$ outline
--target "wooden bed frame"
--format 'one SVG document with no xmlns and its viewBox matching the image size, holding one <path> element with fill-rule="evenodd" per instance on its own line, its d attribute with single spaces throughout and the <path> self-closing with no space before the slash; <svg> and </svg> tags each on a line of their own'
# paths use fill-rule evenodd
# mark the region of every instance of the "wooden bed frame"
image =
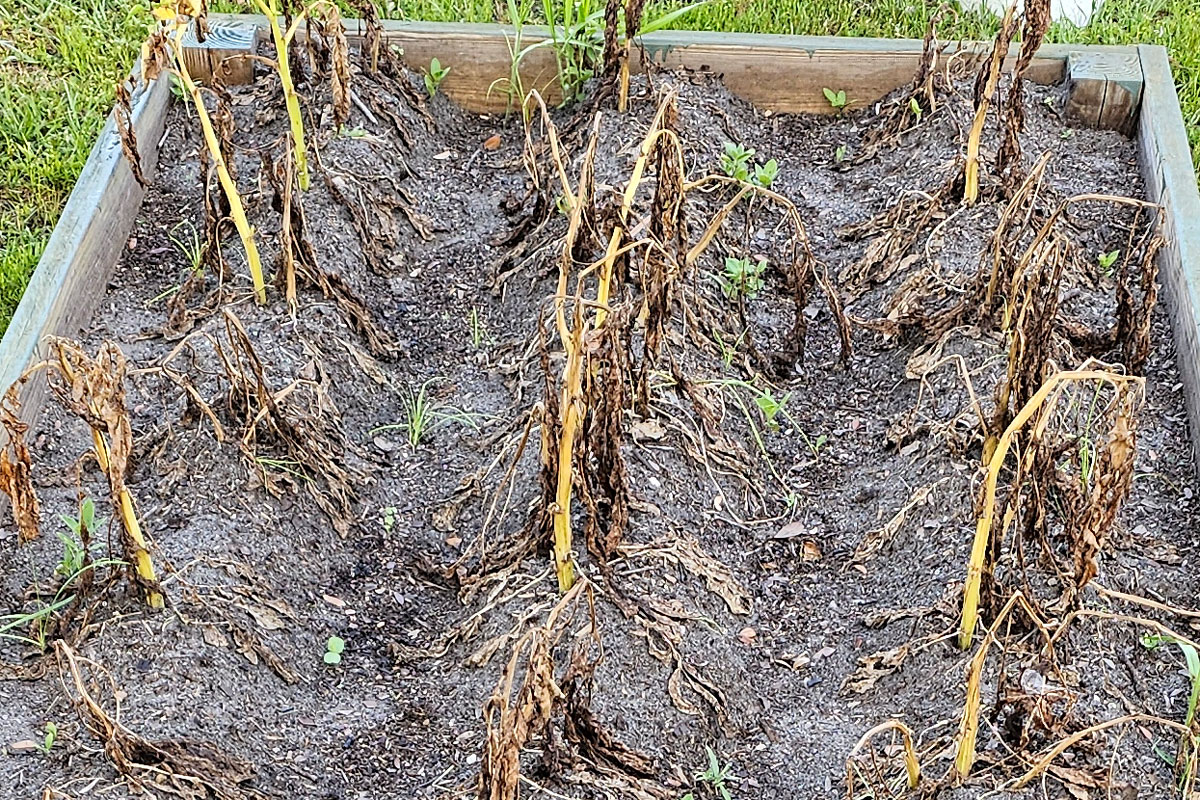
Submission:
<svg viewBox="0 0 1200 800">
<path fill-rule="evenodd" d="M 1148 198 L 1158 203 L 1167 244 L 1160 252 L 1160 277 L 1171 318 L 1197 462 L 1200 467 L 1200 200 L 1186 132 L 1165 49 L 1158 46 L 1093 46 L 1045 45 L 1038 51 L 1028 75 L 1040 83 L 1067 82 L 1067 113 L 1087 125 L 1123 130 L 1135 136 Z M 921 41 L 677 32 L 661 32 L 640 38 L 631 69 L 640 71 L 647 63 L 720 73 L 730 90 L 766 111 L 830 113 L 822 88 L 845 90 L 851 108 L 868 105 L 911 80 L 922 51 Z M 75 336 L 90 321 L 138 213 L 144 195 L 123 156 L 113 119 L 104 126 L 0 345 L 0 392 L 41 356 L 48 335 Z M 439 89 L 466 108 L 482 112 L 503 110 L 508 100 L 494 85 L 510 76 L 512 29 L 491 25 L 384 22 L 385 39 L 412 64 L 427 64 L 435 57 L 452 70 Z M 229 15 L 210 18 L 211 36 L 187 50 L 189 68 L 202 80 L 218 72 L 227 83 L 248 82 L 253 76 L 252 52 L 267 28 L 264 17 Z M 138 137 L 143 174 L 153 179 L 170 98 L 169 83 L 160 79 L 136 91 L 131 118 Z M 538 48 L 521 64 L 523 86 L 542 90 L 548 102 L 556 101 L 555 60 L 550 48 Z M 44 401 L 44 381 L 32 380 L 21 391 L 22 417 L 32 425 Z M 941 62 L 985 53 L 990 44 L 973 43 L 942 48 Z M 524 45 L 546 38 L 546 29 L 527 28 L 521 33 Z M 345 21 L 351 41 L 362 38 L 358 20 Z"/>
</svg>

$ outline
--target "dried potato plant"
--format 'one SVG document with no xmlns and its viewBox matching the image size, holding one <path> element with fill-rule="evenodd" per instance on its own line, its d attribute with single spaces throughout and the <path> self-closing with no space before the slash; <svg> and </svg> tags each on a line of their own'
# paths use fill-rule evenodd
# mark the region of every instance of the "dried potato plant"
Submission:
<svg viewBox="0 0 1200 800">
<path fill-rule="evenodd" d="M 1024 509 L 1025 525 L 1044 524 L 1048 492 L 1054 491 L 1058 469 L 1047 469 L 1047 455 L 1061 453 L 1062 443 L 1083 448 L 1082 493 L 1102 506 L 1089 510 L 1078 504 L 1079 513 L 1069 511 L 1063 522 L 1077 566 L 1075 586 L 1066 588 L 1065 603 L 1094 575 L 1095 558 L 1127 493 L 1133 460 L 1133 431 L 1145 381 L 1087 364 L 1076 370 L 1057 372 L 1049 376 L 1026 403 L 1013 416 L 988 457 L 964 593 L 959 639 L 962 650 L 971 645 L 986 577 L 990 587 L 997 556 L 1013 524 Z M 1066 432 L 1072 417 L 1061 414 L 1059 402 L 1068 396 L 1070 408 L 1079 406 L 1080 387 L 1090 387 L 1098 398 L 1101 388 L 1108 387 L 1115 399 L 1105 406 L 1107 415 L 1088 415 L 1088 426 L 1079 437 Z M 1015 446 L 1017 454 L 1011 489 L 1004 501 L 999 500 L 999 480 L 1010 450 Z M 1107 419 L 1107 430 L 1095 430 Z M 1073 395 L 1064 394 L 1069 389 L 1076 389 Z"/>
<path fill-rule="evenodd" d="M 255 300 L 260 304 L 266 304 L 266 286 L 255 238 L 255 231 L 248 221 L 242 201 L 205 102 L 204 94 L 189 73 L 184 55 L 184 35 L 191 24 L 204 25 L 204 4 L 198 0 L 164 0 L 151 9 L 157 24 L 142 48 L 142 76 L 147 81 L 155 80 L 168 69 L 178 76 L 183 87 L 192 100 L 191 106 L 195 111 L 200 124 L 205 145 L 229 205 L 229 215 L 233 220 L 244 247 L 254 289 Z"/>
<path fill-rule="evenodd" d="M 135 509 L 132 496 L 125 483 L 133 448 L 133 435 L 125 398 L 126 359 L 118 346 L 106 340 L 95 357 L 89 356 L 79 344 L 65 339 L 52 339 L 48 379 L 53 394 L 67 410 L 85 422 L 91 430 L 97 462 L 109 481 L 111 502 L 121 522 L 121 541 L 126 560 L 133 566 L 132 577 L 142 590 L 149 605 L 154 608 L 163 608 L 164 599 Z"/>
<path fill-rule="evenodd" d="M 0 403 L 0 422 L 6 442 L 0 452 L 0 489 L 9 499 L 12 514 L 17 532 L 18 543 L 27 542 L 39 537 L 41 520 L 40 505 L 32 480 L 32 463 L 25 435 L 28 431 L 28 425 L 20 419 L 20 403 L 18 397 L 18 387 L 24 382 L 24 378 L 6 391 Z"/>
</svg>

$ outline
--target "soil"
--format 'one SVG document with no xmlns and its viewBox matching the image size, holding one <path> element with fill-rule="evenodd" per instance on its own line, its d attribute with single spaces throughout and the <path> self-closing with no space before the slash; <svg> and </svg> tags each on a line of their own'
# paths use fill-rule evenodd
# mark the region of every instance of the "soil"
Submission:
<svg viewBox="0 0 1200 800">
<path fill-rule="evenodd" d="M 315 179 L 300 201 L 317 265 L 349 286 L 394 348 L 377 352 L 335 300 L 302 285 L 294 312 L 275 287 L 265 308 L 252 303 L 243 250 L 232 232 L 221 241 L 229 278 L 211 271 L 187 284 L 189 317 L 168 323 L 168 300 L 189 278 L 188 260 L 177 243 L 204 229 L 197 122 L 184 104 L 173 105 L 159 170 L 100 307 L 80 341 L 92 352 L 107 339 L 124 351 L 135 451 L 128 481 L 159 568 L 169 608 L 152 613 L 123 579 L 96 593 L 69 637 L 97 680 L 94 694 L 126 728 L 149 740 L 205 740 L 255 768 L 251 786 L 269 796 L 336 800 L 470 796 L 486 746 L 485 710 L 520 636 L 542 624 L 560 597 L 546 548 L 500 564 L 540 506 L 538 426 L 526 427 L 543 395 L 537 324 L 551 309 L 566 217 L 552 210 L 544 227 L 503 242 L 531 205 L 520 117 L 475 116 L 437 95 L 428 122 L 404 100 L 357 74 L 362 97 L 381 96 L 412 140 L 404 142 L 390 116 L 355 105 L 342 135 L 332 137 L 328 89 L 312 85 Z M 713 439 L 687 398 L 671 388 L 667 357 L 656 367 L 649 413 L 624 415 L 632 518 L 619 553 L 604 570 L 578 537 L 577 564 L 594 597 L 594 622 L 583 599 L 570 609 L 552 651 L 559 677 L 594 623 L 603 651 L 589 696 L 592 715 L 614 738 L 652 759 L 651 777 L 633 778 L 564 742 L 560 718 L 525 748 L 523 794 L 532 797 L 718 796 L 696 777 L 712 753 L 731 768 L 734 798 L 844 797 L 847 758 L 864 732 L 893 717 L 911 726 L 930 782 L 949 769 L 970 659 L 954 642 L 975 518 L 983 439 L 953 362 L 914 379 L 909 359 L 931 346 L 926 336 L 869 325 L 907 277 L 932 266 L 952 301 L 987 257 L 1005 201 L 989 171 L 999 133 L 988 122 L 982 201 L 936 218 L 895 273 L 856 292 L 840 284 L 872 240 L 839 233 L 884 211 L 905 191 L 933 192 L 955 173 L 972 109 L 966 80 L 894 144 L 856 164 L 877 109 L 837 116 L 765 115 L 729 94 L 714 75 L 664 74 L 634 79 L 630 112 L 602 111 L 596 159 L 597 204 L 614 209 L 663 91 L 675 89 L 687 178 L 716 172 L 725 141 L 739 142 L 780 165 L 773 189 L 793 203 L 853 325 L 853 354 L 842 363 L 836 322 L 820 288 L 797 310 L 784 272 L 791 236 L 779 208 L 758 197 L 734 210 L 680 292 L 716 314 L 738 351 L 727 363 L 676 307 L 664 349 L 713 407 L 721 436 Z M 985 668 L 979 762 L 970 780 L 942 797 L 990 797 L 1031 758 L 1067 733 L 1134 711 L 1182 721 L 1188 686 L 1178 649 L 1143 647 L 1137 625 L 1078 616 L 1056 647 L 1058 670 L 1038 656 L 1037 636 L 1017 624 Z M 1100 561 L 1099 585 L 1186 607 L 1200 594 L 1200 511 L 1167 309 L 1155 308 L 1133 485 Z M 9 640 L 0 644 L 10 679 L 0 681 L 0 783 L 9 797 L 121 797 L 137 793 L 74 710 L 62 659 Z M 62 555 L 58 518 L 93 496 L 115 553 L 117 529 L 85 424 L 51 401 L 30 439 L 44 520 L 41 538 L 20 547 L 9 530 L 0 546 L 0 606 L 30 612 Z M 1064 119 L 1064 86 L 1026 86 L 1025 169 L 1049 152 L 1039 204 L 1086 192 L 1142 197 L 1133 142 L 1117 133 L 1079 128 Z M 1050 796 L 1172 797 L 1175 733 L 1150 724 L 1108 730 L 1069 750 L 1037 792 Z M 232 88 L 238 180 L 267 265 L 279 256 L 280 218 L 258 153 L 280 155 L 287 125 L 277 81 L 261 68 L 255 88 Z M 1114 287 L 1095 257 L 1125 247 L 1136 210 L 1097 202 L 1070 211 L 1072 262 L 1063 286 L 1062 317 L 1101 330 L 1114 321 Z M 282 409 L 316 438 L 301 452 L 262 432 L 246 440 L 213 344 L 229 350 L 229 312 L 242 324 Z M 961 354 L 988 415 L 1004 372 L 1006 344 L 995 328 L 967 322 L 942 341 L 945 355 Z M 717 282 L 726 256 L 767 258 L 765 286 L 744 304 L 744 324 Z M 593 119 L 571 109 L 553 112 L 574 183 Z M 860 693 L 842 685 L 866 657 L 909 644 L 906 660 Z M 687 193 L 689 244 L 733 195 L 727 185 Z M 996 697 L 1001 673 L 1007 690 L 1052 696 L 1042 728 Z M 770 384 L 787 405 L 774 431 L 736 380 Z M 1109 600 L 1088 587 L 1082 606 L 1152 616 L 1194 637 L 1197 624 Z M 1030 581 L 1048 608 L 1061 586 L 1048 559 L 1029 556 Z M 425 400 L 433 424 L 414 448 L 401 425 L 415 399 Z M 798 311 L 809 321 L 804 357 L 778 366 Z M 873 557 L 855 559 L 856 549 L 906 508 L 890 541 Z M 187 377 L 224 427 L 224 438 L 163 366 Z M 349 511 L 340 508 L 321 456 L 345 471 Z M 48 754 L 28 748 L 51 721 L 59 732 Z M 329 636 L 346 641 L 339 665 L 323 663 Z M 363 211 L 366 240 L 331 187 Z M 646 218 L 654 174 L 634 204 L 634 221 Z M 1063 338 L 1056 352 L 1064 369 L 1080 362 Z M 562 370 L 562 348 L 550 332 L 551 373 Z M 896 749 L 876 752 L 899 775 Z M 480 539 L 493 557 L 481 571 Z M 1065 543 L 1049 546 L 1068 567 Z"/>
</svg>

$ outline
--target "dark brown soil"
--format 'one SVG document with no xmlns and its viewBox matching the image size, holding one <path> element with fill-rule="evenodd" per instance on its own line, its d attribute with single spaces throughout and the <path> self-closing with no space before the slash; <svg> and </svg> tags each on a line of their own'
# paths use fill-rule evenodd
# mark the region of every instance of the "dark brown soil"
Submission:
<svg viewBox="0 0 1200 800">
<path fill-rule="evenodd" d="M 566 219 L 557 213 L 515 261 L 498 241 L 518 224 L 527 186 L 520 122 L 465 113 L 440 96 L 431 103 L 432 128 L 400 98 L 388 98 L 414 141 L 406 147 L 388 120 L 353 109 L 348 134 L 321 143 L 318 160 L 334 185 L 363 209 L 379 264 L 368 264 L 361 236 L 319 172 L 301 201 L 317 263 L 346 282 L 397 348 L 378 359 L 335 302 L 306 287 L 293 315 L 276 290 L 268 307 L 254 306 L 237 237 L 222 242 L 231 273 L 218 306 L 168 334 L 165 294 L 188 278 L 187 259 L 172 241 L 203 227 L 196 123 L 186 107 L 174 106 L 158 174 L 84 343 L 117 342 L 131 362 L 128 389 L 137 456 L 128 480 L 161 570 L 169 609 L 149 613 L 122 581 L 94 602 L 79 651 L 112 681 L 98 693 L 125 726 L 148 739 L 205 739 L 256 767 L 255 787 L 274 798 L 445 798 L 472 793 L 486 736 L 483 712 L 520 634 L 540 623 L 559 597 L 547 554 L 526 558 L 480 581 L 470 554 L 455 580 L 445 571 L 476 548 L 486 517 L 489 552 L 518 539 L 540 497 L 536 427 L 507 485 L 501 485 L 543 388 L 535 321 L 550 308 Z M 628 415 L 625 454 L 634 499 L 630 531 L 608 582 L 579 543 L 579 570 L 594 581 L 602 652 L 590 708 L 617 739 L 651 757 L 662 797 L 682 797 L 712 750 L 732 766 L 734 798 L 844 797 L 845 760 L 864 731 L 894 716 L 913 728 L 931 781 L 948 771 L 969 659 L 952 641 L 972 535 L 982 442 L 963 385 L 951 363 L 916 381 L 905 366 L 926 340 L 854 327 L 854 356 L 841 365 L 836 327 L 819 289 L 803 312 L 810 320 L 806 357 L 770 379 L 788 414 L 779 431 L 765 430 L 749 395 L 718 381 L 764 379 L 742 345 L 730 364 L 694 345 L 677 313 L 666 347 L 719 411 L 719 425 L 740 448 L 742 470 L 696 459 L 691 442 L 705 440 L 692 406 L 664 384 L 654 389 L 650 419 Z M 630 113 L 603 112 L 596 167 L 601 206 L 616 204 L 663 87 L 676 87 L 688 178 L 715 171 L 725 141 L 741 142 L 781 165 L 775 188 L 797 205 L 815 252 L 835 283 L 868 245 L 837 233 L 886 209 L 903 190 L 934 191 L 953 173 L 970 113 L 969 90 L 950 96 L 895 146 L 856 166 L 836 161 L 840 145 L 852 159 L 874 117 L 766 116 L 733 97 L 710 75 L 656 75 L 653 88 L 637 79 Z M 1156 311 L 1133 487 L 1101 563 L 1100 584 L 1187 607 L 1200 594 L 1200 522 L 1181 386 L 1164 307 Z M 1145 649 L 1136 626 L 1079 617 L 1057 650 L 1061 674 L 1029 657 L 1037 642 L 1014 629 L 1003 671 L 1064 690 L 1073 707 L 1053 706 L 1053 728 L 1061 734 L 1137 710 L 1181 721 L 1188 686 L 1176 648 Z M 47 666 L 41 679 L 0 680 L 0 745 L 40 739 L 47 721 L 60 731 L 49 754 L 8 748 L 0 760 L 3 796 L 121 797 L 132 792 L 68 703 L 53 654 L 44 663 L 24 645 L 0 641 L 5 662 Z M 219 400 L 227 390 L 211 341 L 226 342 L 226 308 L 244 324 L 274 393 L 291 386 L 289 412 L 319 420 L 334 460 L 352 471 L 353 515 L 343 537 L 307 490 L 325 486 L 317 470 L 266 438 L 240 449 L 241 430 Z M 13 612 L 33 610 L 28 588 L 47 583 L 61 554 L 57 518 L 91 495 L 106 519 L 113 517 L 83 422 L 51 407 L 31 439 L 44 517 L 42 537 L 19 549 L 7 528 L 0 550 L 0 606 Z M 1028 88 L 1025 163 L 1051 150 L 1042 203 L 1085 192 L 1142 196 L 1133 143 L 1119 134 L 1076 128 L 1064 120 L 1062 87 Z M 758 351 L 784 351 L 796 308 L 776 265 L 787 257 L 781 214 L 762 203 L 737 209 L 688 282 L 736 330 L 739 325 L 716 281 L 725 255 L 762 255 L 771 263 L 764 288 L 744 312 Z M 874 319 L 904 278 L 930 263 L 953 286 L 977 271 L 1005 204 L 986 178 L 983 202 L 947 217 L 895 276 L 846 303 L 852 319 Z M 257 150 L 280 154 L 285 121 L 277 84 L 264 73 L 257 89 L 234 89 L 238 177 L 267 264 L 276 261 L 280 226 Z M 1174 733 L 1150 725 L 1101 733 L 1059 762 L 1112 782 L 1114 797 L 1172 797 Z M 1112 324 L 1113 284 L 1096 266 L 1096 254 L 1123 248 L 1134 213 L 1097 202 L 1072 211 L 1076 257 L 1064 290 L 1064 314 L 1096 327 Z M 1021 771 L 995 690 L 1001 667 L 994 658 L 985 672 L 979 767 L 969 783 L 942 796 L 981 797 Z M 579 759 L 555 772 L 542 765 L 540 737 L 525 754 L 528 796 L 638 796 Z M 976 393 L 989 411 L 1004 368 L 1004 341 L 993 329 L 964 326 L 944 346 L 968 360 Z M 904 665 L 862 694 L 841 690 L 864 656 L 913 642 Z M 422 389 L 438 408 L 462 410 L 411 447 L 401 429 L 406 399 Z M 678 634 L 679 665 L 655 658 L 660 636 L 619 611 L 616 590 Z M 224 442 L 159 368 L 172 357 L 228 427 Z M 928 486 L 928 501 L 911 509 L 885 551 L 855 567 L 853 551 Z M 750 602 L 740 614 L 679 558 L 727 567 L 729 584 Z M 687 196 L 690 243 L 732 194 L 716 190 Z M 915 408 L 919 425 L 897 447 L 888 429 Z M 584 141 L 565 135 L 569 175 L 576 180 Z M 428 238 L 393 207 L 402 186 Z M 341 665 L 321 661 L 330 635 L 347 641 Z M 555 654 L 562 670 L 583 617 L 581 611 Z M 762 456 L 734 396 L 747 403 L 768 455 Z M 1053 570 L 1042 559 L 1030 580 L 1052 594 Z M 211 273 L 189 305 L 195 311 L 219 283 Z M 1037 796 L 1071 797 L 1053 776 Z M 1084 606 L 1109 609 L 1111 602 L 1087 590 Z M 651 190 L 641 190 L 634 218 L 645 216 Z M 998 136 L 989 125 L 984 175 Z M 710 687 L 706 699 L 676 669 Z M 882 626 L 864 620 L 909 609 Z M 318 101 L 313 129 L 329 131 Z M 1046 732 L 1027 756 L 1058 738 Z"/>
</svg>

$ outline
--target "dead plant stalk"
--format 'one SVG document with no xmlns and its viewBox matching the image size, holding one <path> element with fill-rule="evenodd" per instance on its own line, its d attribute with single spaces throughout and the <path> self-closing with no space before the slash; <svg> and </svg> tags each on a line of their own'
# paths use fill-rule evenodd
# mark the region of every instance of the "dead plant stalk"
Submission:
<svg viewBox="0 0 1200 800">
<path fill-rule="evenodd" d="M 266 291 L 261 262 L 255 241 L 255 232 L 248 220 L 235 183 L 222 154 L 220 144 L 200 89 L 189 73 L 184 56 L 183 37 L 190 23 L 201 18 L 204 5 L 197 0 L 167 0 L 152 9 L 158 25 L 154 35 L 143 45 L 142 56 L 144 77 L 147 81 L 157 78 L 164 66 L 171 65 L 191 99 L 202 129 L 203 137 L 222 187 L 229 202 L 230 214 L 243 244 L 254 288 L 255 299 L 260 304 L 266 304 Z"/>
<path fill-rule="evenodd" d="M 589 181 L 583 175 L 572 207 L 567 237 L 564 247 L 555 302 L 556 323 L 561 342 L 567 354 L 560 401 L 561 432 L 558 448 L 558 467 L 555 501 L 552 509 L 554 536 L 554 560 L 560 591 L 568 591 L 574 583 L 574 570 L 572 561 L 571 506 L 574 477 L 574 447 L 580 424 L 587 411 L 583 390 L 583 379 L 588 370 L 584 339 L 602 328 L 607 317 L 615 263 L 621 252 L 636 192 L 643 178 L 650 155 L 659 137 L 670 134 L 662 129 L 665 110 L 674 99 L 674 92 L 663 100 L 642 143 L 602 261 L 578 273 L 574 305 L 574 328 L 568 326 L 566 320 L 567 287 L 573 262 L 572 252 L 576 235 L 581 227 Z M 585 280 L 598 265 L 598 274 L 595 301 L 585 302 L 583 297 Z M 594 137 L 584 160 L 586 173 L 594 156 Z M 592 321 L 587 321 L 584 314 L 586 306 L 594 306 L 595 312 Z M 555 159 L 561 164 L 555 147 Z"/>
<path fill-rule="evenodd" d="M 1141 379 L 1095 369 L 1080 369 L 1055 373 L 1046 380 L 1034 395 L 1015 416 L 999 439 L 987 467 L 982 508 L 973 542 L 965 587 L 959 639 L 959 645 L 964 650 L 970 647 L 978 617 L 978 609 L 984 565 L 994 519 L 998 479 L 1009 449 L 1014 438 L 1044 405 L 1051 408 L 1066 384 L 1090 381 L 1102 381 L 1116 388 L 1122 384 Z M 1047 414 L 1038 421 L 1038 429 L 1044 428 L 1049 419 Z"/>
</svg>

